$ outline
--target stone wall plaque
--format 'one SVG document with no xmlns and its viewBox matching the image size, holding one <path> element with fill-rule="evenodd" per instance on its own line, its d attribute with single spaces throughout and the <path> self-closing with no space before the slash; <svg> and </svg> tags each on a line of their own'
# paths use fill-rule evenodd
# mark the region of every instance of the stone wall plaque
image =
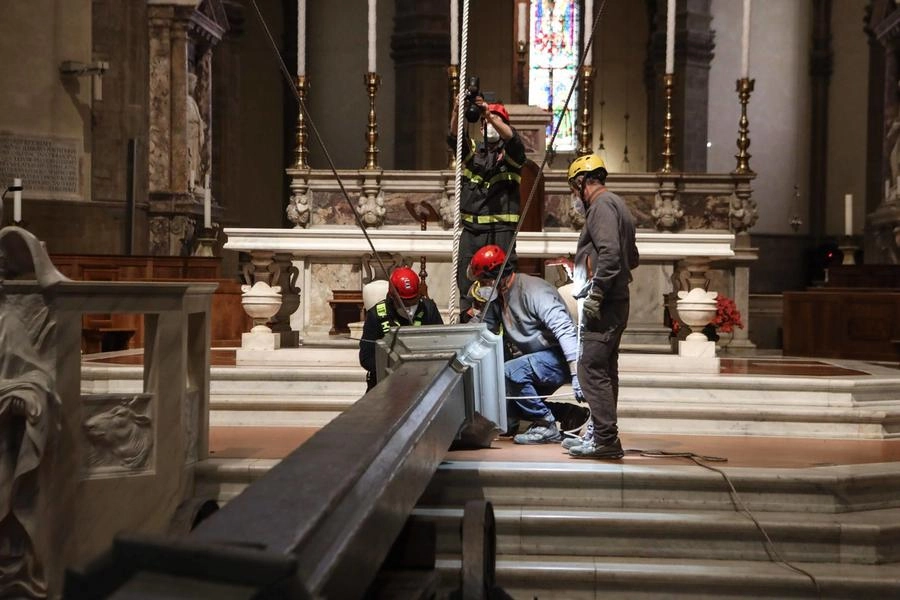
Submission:
<svg viewBox="0 0 900 600">
<path fill-rule="evenodd" d="M 13 178 L 18 177 L 22 179 L 26 194 L 40 192 L 56 196 L 79 196 L 79 141 L 75 139 L 63 139 L 57 138 L 0 134 L 0 184 L 11 185 Z"/>
</svg>

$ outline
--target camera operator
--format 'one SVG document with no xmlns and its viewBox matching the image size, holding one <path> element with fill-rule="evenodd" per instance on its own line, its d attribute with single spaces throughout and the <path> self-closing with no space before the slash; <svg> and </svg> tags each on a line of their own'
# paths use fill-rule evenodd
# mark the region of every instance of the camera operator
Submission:
<svg viewBox="0 0 900 600">
<path fill-rule="evenodd" d="M 460 208 L 463 229 L 461 233 L 457 275 L 457 282 L 461 298 L 461 320 L 465 322 L 472 300 L 467 293 L 471 284 L 466 275 L 467 266 L 478 249 L 494 243 L 507 251 L 520 218 L 520 190 L 521 170 L 526 160 L 525 147 L 518 134 L 509 122 L 509 115 L 502 103 L 486 103 L 479 89 L 477 76 L 469 79 L 466 117 L 469 122 L 480 122 L 482 130 L 482 141 L 477 144 L 469 136 L 467 127 L 464 131 L 462 162 L 463 166 Z M 458 104 L 455 98 L 450 121 L 449 145 L 455 152 Z M 514 246 L 510 253 L 510 267 L 516 268 L 516 256 Z"/>
</svg>

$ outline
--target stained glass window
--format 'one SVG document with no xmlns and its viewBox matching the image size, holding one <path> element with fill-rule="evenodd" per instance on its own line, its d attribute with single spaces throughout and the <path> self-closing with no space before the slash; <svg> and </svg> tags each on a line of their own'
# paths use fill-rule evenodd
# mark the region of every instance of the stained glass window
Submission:
<svg viewBox="0 0 900 600">
<path fill-rule="evenodd" d="M 580 8 L 578 0 L 532 0 L 530 15 L 531 41 L 529 59 L 529 104 L 544 107 L 553 112 L 553 120 L 547 131 L 548 146 L 553 131 L 562 114 L 567 95 L 577 75 L 576 70 L 579 60 L 580 42 Z M 561 123 L 554 145 L 555 151 L 570 151 L 576 149 L 575 123 L 577 100 L 577 87 Z"/>
</svg>

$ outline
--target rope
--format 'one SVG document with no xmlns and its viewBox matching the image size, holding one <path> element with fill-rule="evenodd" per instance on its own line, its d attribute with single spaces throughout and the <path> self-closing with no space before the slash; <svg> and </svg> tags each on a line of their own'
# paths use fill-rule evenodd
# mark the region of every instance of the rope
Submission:
<svg viewBox="0 0 900 600">
<path fill-rule="evenodd" d="M 459 250 L 461 234 L 461 223 L 460 202 L 462 183 L 462 170 L 463 134 L 465 125 L 464 104 L 467 67 L 469 6 L 469 0 L 463 0 L 463 15 L 461 37 L 461 53 L 457 88 L 458 94 L 456 101 L 457 111 L 457 126 L 454 183 L 454 220 L 452 246 L 452 273 L 457 277 L 459 266 Z M 449 312 L 450 324 L 457 324 L 459 320 L 459 303 L 460 291 L 457 285 L 450 285 Z"/>
</svg>

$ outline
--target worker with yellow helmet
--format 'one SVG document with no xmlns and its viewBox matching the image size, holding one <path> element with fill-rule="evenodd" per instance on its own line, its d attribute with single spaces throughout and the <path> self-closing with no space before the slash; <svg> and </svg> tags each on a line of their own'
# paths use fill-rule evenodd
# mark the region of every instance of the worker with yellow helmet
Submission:
<svg viewBox="0 0 900 600">
<path fill-rule="evenodd" d="M 618 355 L 622 334 L 627 324 L 630 305 L 629 295 L 630 273 L 639 263 L 634 219 L 625 201 L 606 187 L 607 171 L 603 159 L 595 153 L 575 158 L 568 170 L 568 181 L 571 191 L 584 205 L 586 216 L 575 254 L 574 283 L 574 297 L 583 300 L 581 315 L 581 353 L 577 367 L 577 374 L 586 400 L 591 410 L 591 420 L 582 437 L 565 439 L 562 444 L 574 458 L 620 459 L 624 454 L 618 435 L 617 421 L 618 375 Z"/>
</svg>

